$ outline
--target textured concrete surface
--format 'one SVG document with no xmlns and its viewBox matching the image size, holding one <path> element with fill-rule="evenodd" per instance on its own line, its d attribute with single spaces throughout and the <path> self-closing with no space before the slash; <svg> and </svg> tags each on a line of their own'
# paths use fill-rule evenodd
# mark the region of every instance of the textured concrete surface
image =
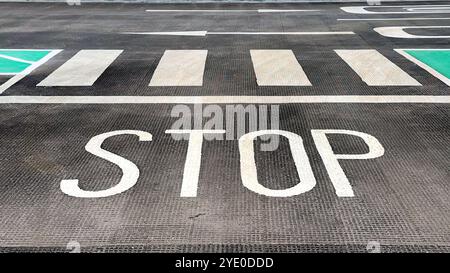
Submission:
<svg viewBox="0 0 450 273">
<path fill-rule="evenodd" d="M 237 140 L 204 140 L 199 178 L 198 197 L 182 198 L 180 193 L 188 142 L 175 140 L 165 132 L 177 119 L 169 116 L 174 105 L 8 104 L 0 104 L 0 251 L 66 251 L 66 245 L 73 240 L 80 243 L 81 251 L 114 252 L 120 251 L 213 252 L 365 252 L 368 241 L 378 241 L 385 252 L 406 251 L 438 252 L 450 250 L 450 104 L 319 104 L 280 104 L 280 129 L 301 135 L 317 182 L 315 189 L 295 197 L 275 198 L 256 194 L 242 185 Z M 346 14 L 335 4 L 230 5 L 112 5 L 90 4 L 75 6 L 60 4 L 2 4 L 0 10 L 0 48 L 65 49 L 6 91 L 2 96 L 293 96 L 320 95 L 450 95 L 450 87 L 393 50 L 397 48 L 448 48 L 448 39 L 397 39 L 384 37 L 373 31 L 374 27 L 396 25 L 448 25 L 448 21 L 337 21 L 338 18 L 367 18 L 362 15 Z M 364 132 L 376 137 L 386 150 L 382 157 L 366 160 L 340 160 L 356 195 L 350 198 L 339 198 L 336 194 L 311 136 L 311 129 L 343 129 Z M 64 179 L 79 179 L 82 188 L 92 190 L 106 189 L 118 183 L 122 172 L 116 166 L 85 151 L 84 146 L 95 135 L 116 130 L 140 130 L 153 133 L 152 142 L 139 142 L 135 136 L 120 136 L 106 140 L 103 147 L 135 163 L 140 169 L 139 181 L 130 190 L 111 197 L 88 199 L 71 197 L 60 191 L 60 182 Z M 125 50 L 90 87 L 36 87 L 39 83 L 82 49 Z M 423 86 L 369 86 L 335 53 L 335 49 L 375 49 L 419 82 Z M 250 54 L 250 49 L 289 49 L 293 52 L 313 86 L 258 86 Z M 208 50 L 202 86 L 190 87 L 183 86 L 165 87 L 148 86 L 153 74 L 165 50 Z M 272 152 L 257 152 L 255 157 L 260 182 L 268 188 L 281 189 L 291 187 L 299 182 L 287 140 L 282 138 L 279 149 Z M 201 37 L 125 35 L 121 32 L 196 31 L 353 31 L 356 35 L 334 36 L 256 36 L 214 35 Z M 320 10 L 312 13 L 229 13 L 195 14 L 178 13 L 150 14 L 144 11 L 149 8 L 230 8 L 234 9 L 263 8 Z M 329 139 L 335 153 L 363 153 L 367 148 L 360 139 L 336 135 Z M 0 84 L 8 78 L 0 76 Z"/>
</svg>

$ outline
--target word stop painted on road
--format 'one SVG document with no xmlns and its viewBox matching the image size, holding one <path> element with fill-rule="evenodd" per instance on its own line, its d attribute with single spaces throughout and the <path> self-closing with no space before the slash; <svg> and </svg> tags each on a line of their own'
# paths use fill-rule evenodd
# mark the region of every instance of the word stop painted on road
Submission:
<svg viewBox="0 0 450 273">
<path fill-rule="evenodd" d="M 315 187 L 316 181 L 307 153 L 304 146 L 302 137 L 292 132 L 281 130 L 261 130 L 248 133 L 239 138 L 240 166 L 242 183 L 248 189 L 259 194 L 271 197 L 292 197 L 309 191 Z M 384 148 L 376 138 L 366 133 L 348 130 L 325 129 L 323 130 L 311 130 L 314 143 L 324 164 L 336 193 L 337 197 L 353 197 L 354 193 L 351 185 L 345 173 L 340 165 L 338 160 L 361 160 L 378 158 L 384 154 Z M 265 135 L 278 135 L 287 138 L 300 182 L 296 185 L 286 189 L 276 190 L 267 188 L 258 182 L 257 169 L 255 160 L 254 139 Z M 140 141 L 152 142 L 152 135 L 148 132 L 133 130 L 114 131 L 98 135 L 92 138 L 85 147 L 86 151 L 118 166 L 122 171 L 122 176 L 118 184 L 106 190 L 94 191 L 80 189 L 78 180 L 62 180 L 60 185 L 61 191 L 70 196 L 85 198 L 96 198 L 112 196 L 126 191 L 131 188 L 137 183 L 140 174 L 139 169 L 134 163 L 122 157 L 101 148 L 104 141 L 109 138 L 121 135 L 136 135 Z M 201 161 L 203 140 L 206 134 L 223 134 L 226 130 L 166 130 L 167 134 L 189 134 L 188 145 L 180 196 L 185 197 L 197 197 L 197 192 Z M 331 146 L 327 135 L 337 134 L 358 137 L 364 141 L 368 148 L 368 152 L 361 154 L 336 154 Z"/>
</svg>

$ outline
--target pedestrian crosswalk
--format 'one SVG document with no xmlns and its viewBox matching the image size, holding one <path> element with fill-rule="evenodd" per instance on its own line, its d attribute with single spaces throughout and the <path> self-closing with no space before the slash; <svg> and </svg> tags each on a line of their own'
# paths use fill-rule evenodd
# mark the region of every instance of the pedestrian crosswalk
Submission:
<svg viewBox="0 0 450 273">
<path fill-rule="evenodd" d="M 366 50 L 356 50 L 336 50 L 334 51 L 360 76 L 362 80 L 370 86 L 421 86 L 421 84 L 377 51 L 372 49 Z"/>
<path fill-rule="evenodd" d="M 258 86 L 310 86 L 311 84 L 308 78 L 291 50 L 252 50 L 250 51 Z"/>
<path fill-rule="evenodd" d="M 203 77 L 207 55 L 207 50 L 166 50 L 159 63 L 148 86 L 202 86 L 203 82 Z"/>
<path fill-rule="evenodd" d="M 302 64 L 300 53 L 295 53 L 289 49 L 252 49 L 247 53 L 252 63 L 256 86 L 313 86 Z M 110 66 L 114 66 L 117 58 L 122 54 L 124 50 L 80 50 L 55 70 L 47 75 L 44 79 L 37 84 L 38 87 L 58 87 L 95 86 L 96 82 Z M 422 86 L 420 82 L 378 51 L 374 49 L 334 49 L 335 54 L 344 61 L 363 82 L 369 86 Z M 165 50 L 156 67 L 149 78 L 148 87 L 195 86 L 203 86 L 205 72 L 208 68 L 208 50 L 200 49 L 193 50 Z M 0 86 L 1 93 L 29 74 L 28 68 L 40 65 L 61 50 L 32 51 L 20 50 L 0 50 L 0 74 L 4 76 L 12 75 L 16 77 Z M 448 69 L 450 65 L 450 49 L 431 49 L 409 50 L 395 49 L 396 52 L 400 53 L 399 57 L 411 60 L 448 85 L 450 85 L 450 73 Z"/>
<path fill-rule="evenodd" d="M 122 52 L 122 50 L 81 50 L 74 56 L 51 74 L 36 86 L 92 86 L 94 83 L 108 67 Z"/>
<path fill-rule="evenodd" d="M 28 49 L 0 49 L 0 75 L 5 76 L 13 76 L 5 82 L 0 84 L 0 94 L 1 94 L 25 77 L 35 69 L 43 64 L 59 53 L 62 50 Z"/>
</svg>

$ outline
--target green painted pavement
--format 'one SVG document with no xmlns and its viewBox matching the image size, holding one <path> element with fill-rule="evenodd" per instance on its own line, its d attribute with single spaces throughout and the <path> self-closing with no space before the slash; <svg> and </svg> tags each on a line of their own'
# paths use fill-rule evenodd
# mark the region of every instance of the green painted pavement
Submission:
<svg viewBox="0 0 450 273">
<path fill-rule="evenodd" d="M 52 51 L 46 50 L 0 50 L 0 55 L 5 55 L 16 58 L 22 59 L 26 61 L 33 62 L 39 61 L 41 59 L 51 52 Z"/>
<path fill-rule="evenodd" d="M 425 64 L 432 68 L 444 76 L 450 79 L 450 50 L 405 50 L 405 52 Z"/>
<path fill-rule="evenodd" d="M 0 55 L 2 55 L 19 59 L 26 61 L 26 62 L 22 62 L 17 60 L 11 60 L 7 58 L 0 56 L 0 73 L 16 74 L 21 72 L 31 65 L 31 64 L 27 62 L 36 62 L 40 60 L 52 51 L 46 50 L 0 50 Z"/>
<path fill-rule="evenodd" d="M 0 73 L 16 74 L 21 72 L 31 65 L 30 64 L 11 60 L 0 57 Z"/>
</svg>

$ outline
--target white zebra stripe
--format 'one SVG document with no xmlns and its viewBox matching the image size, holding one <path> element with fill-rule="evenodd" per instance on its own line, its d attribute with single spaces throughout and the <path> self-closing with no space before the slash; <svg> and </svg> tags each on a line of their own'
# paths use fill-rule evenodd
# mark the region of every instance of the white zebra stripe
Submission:
<svg viewBox="0 0 450 273">
<path fill-rule="evenodd" d="M 166 50 L 159 63 L 148 86 L 203 86 L 203 77 L 208 50 Z"/>
<path fill-rule="evenodd" d="M 252 60 L 256 76 L 257 82 L 259 86 L 311 86 L 311 83 L 291 50 L 250 50 Z"/>
<path fill-rule="evenodd" d="M 96 80 L 97 80 L 116 58 L 121 54 L 123 50 L 82 50 L 66 62 L 36 86 L 92 86 Z"/>
<path fill-rule="evenodd" d="M 362 80 L 370 86 L 422 86 L 419 82 L 410 76 L 400 68 L 377 51 L 370 49 L 360 49 L 356 50 L 336 50 L 334 51 L 360 76 Z"/>
</svg>

